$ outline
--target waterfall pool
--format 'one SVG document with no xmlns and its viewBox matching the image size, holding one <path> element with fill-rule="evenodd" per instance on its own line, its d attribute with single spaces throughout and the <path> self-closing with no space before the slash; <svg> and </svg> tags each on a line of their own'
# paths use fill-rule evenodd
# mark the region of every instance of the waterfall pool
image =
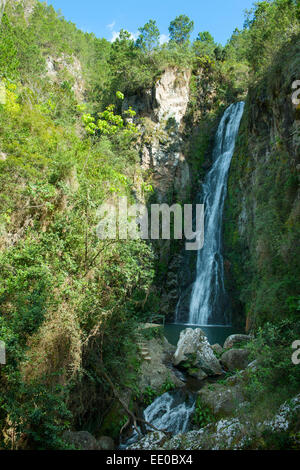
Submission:
<svg viewBox="0 0 300 470">
<path fill-rule="evenodd" d="M 180 335 L 181 331 L 187 328 L 194 328 L 192 329 L 200 328 L 203 330 L 207 337 L 210 344 L 212 345 L 218 343 L 223 347 L 223 345 L 227 337 L 233 334 L 241 333 L 241 331 L 231 326 L 226 326 L 222 325 L 218 326 L 202 326 L 198 325 L 178 324 L 165 324 L 164 329 L 164 335 L 171 344 L 176 346 Z"/>
</svg>

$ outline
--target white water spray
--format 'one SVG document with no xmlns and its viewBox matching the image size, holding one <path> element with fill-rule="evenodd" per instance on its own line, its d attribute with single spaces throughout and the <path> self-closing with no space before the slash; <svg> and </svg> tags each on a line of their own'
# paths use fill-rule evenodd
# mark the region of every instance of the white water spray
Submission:
<svg viewBox="0 0 300 470">
<path fill-rule="evenodd" d="M 190 303 L 188 323 L 196 325 L 219 325 L 227 323 L 224 313 L 224 306 L 226 297 L 224 283 L 224 267 L 222 253 L 222 225 L 224 204 L 227 192 L 227 186 L 228 174 L 238 132 L 244 108 L 244 103 L 240 102 L 230 106 L 224 113 L 217 132 L 215 145 L 213 153 L 213 166 L 206 176 L 203 186 L 203 201 L 205 208 L 205 239 L 203 248 L 198 251 L 196 273 L 196 279 L 193 286 Z"/>
</svg>

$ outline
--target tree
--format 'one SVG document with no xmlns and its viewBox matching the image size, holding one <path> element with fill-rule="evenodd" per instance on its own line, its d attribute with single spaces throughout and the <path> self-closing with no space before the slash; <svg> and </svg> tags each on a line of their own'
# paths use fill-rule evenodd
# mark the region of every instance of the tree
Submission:
<svg viewBox="0 0 300 470">
<path fill-rule="evenodd" d="M 197 37 L 193 45 L 193 48 L 197 56 L 204 56 L 206 55 L 212 57 L 214 56 L 214 52 L 217 46 L 212 36 L 209 32 L 205 31 L 206 32 L 200 32 Z"/>
<path fill-rule="evenodd" d="M 214 39 L 210 33 L 207 31 L 203 31 L 205 32 L 199 32 L 198 36 L 196 40 L 197 41 L 212 43 L 214 43 Z"/>
<path fill-rule="evenodd" d="M 190 40 L 190 35 L 194 28 L 194 22 L 190 18 L 185 15 L 180 15 L 173 20 L 170 24 L 169 29 L 170 37 L 170 41 L 182 45 L 186 43 Z"/>
<path fill-rule="evenodd" d="M 129 32 L 123 29 L 121 29 L 119 33 L 119 35 L 113 43 L 112 46 L 113 50 L 126 49 L 132 49 L 134 45 L 134 40 L 133 42 L 132 36 Z"/>
<path fill-rule="evenodd" d="M 280 49 L 280 48 L 288 38 L 292 36 L 298 27 L 297 12 L 297 3 L 293 0 L 274 0 L 273 2 L 267 1 L 256 2 L 254 9 L 248 12 L 245 23 L 245 28 L 248 28 L 249 33 L 248 38 L 248 45 L 246 53 L 247 58 L 255 73 L 265 68 L 271 61 L 275 51 Z"/>
<path fill-rule="evenodd" d="M 158 47 L 159 43 L 160 32 L 158 28 L 155 20 L 150 19 L 143 27 L 139 28 L 140 35 L 136 42 L 137 47 L 138 47 L 145 51 L 150 52 L 155 48 Z"/>
</svg>

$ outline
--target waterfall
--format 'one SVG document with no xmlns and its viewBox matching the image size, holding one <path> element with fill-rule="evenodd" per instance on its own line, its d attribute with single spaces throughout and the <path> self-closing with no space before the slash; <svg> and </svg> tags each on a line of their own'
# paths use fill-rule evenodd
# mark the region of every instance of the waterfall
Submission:
<svg viewBox="0 0 300 470">
<path fill-rule="evenodd" d="M 144 419 L 160 430 L 165 430 L 175 435 L 188 431 L 190 426 L 191 420 L 195 407 L 195 397 L 191 394 L 180 390 L 176 390 L 171 392 L 167 392 L 157 398 L 144 410 L 143 415 Z M 140 437 L 134 429 L 132 436 L 124 443 L 120 445 L 119 449 L 126 449 L 131 445 L 138 441 Z M 147 426 L 147 432 L 151 432 L 153 429 Z"/>
<path fill-rule="evenodd" d="M 193 413 L 195 405 L 195 400 L 190 396 L 183 400 L 182 393 L 178 392 L 171 393 L 167 392 L 155 400 L 144 412 L 145 420 L 155 426 L 157 429 L 166 430 L 176 435 L 186 431 L 188 427 L 192 413 Z"/>
<path fill-rule="evenodd" d="M 213 165 L 205 178 L 201 193 L 203 203 L 205 207 L 205 239 L 203 248 L 197 252 L 196 280 L 193 285 L 190 301 L 188 323 L 196 325 L 207 325 L 226 324 L 225 311 L 226 296 L 224 284 L 224 269 L 222 253 L 222 225 L 224 202 L 226 197 L 228 174 L 241 119 L 243 114 L 244 106 L 243 101 L 230 106 L 225 112 L 222 118 L 217 131 L 213 153 Z"/>
</svg>

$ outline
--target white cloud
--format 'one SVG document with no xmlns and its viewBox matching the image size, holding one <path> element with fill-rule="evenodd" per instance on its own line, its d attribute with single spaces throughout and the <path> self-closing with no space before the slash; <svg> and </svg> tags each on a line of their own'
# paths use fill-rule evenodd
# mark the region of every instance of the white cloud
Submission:
<svg viewBox="0 0 300 470">
<path fill-rule="evenodd" d="M 119 36 L 120 32 L 114 31 L 112 31 L 112 36 L 110 40 L 110 42 L 114 42 Z M 135 40 L 134 41 L 138 38 L 139 34 L 140 33 L 133 33 L 129 32 L 131 39 Z"/>
<path fill-rule="evenodd" d="M 169 41 L 169 36 L 165 34 L 161 34 L 159 40 L 159 42 L 161 45 Z"/>
<path fill-rule="evenodd" d="M 116 21 L 111 22 L 113 23 L 107 25 L 106 27 L 111 30 L 113 30 L 116 24 Z"/>
</svg>

